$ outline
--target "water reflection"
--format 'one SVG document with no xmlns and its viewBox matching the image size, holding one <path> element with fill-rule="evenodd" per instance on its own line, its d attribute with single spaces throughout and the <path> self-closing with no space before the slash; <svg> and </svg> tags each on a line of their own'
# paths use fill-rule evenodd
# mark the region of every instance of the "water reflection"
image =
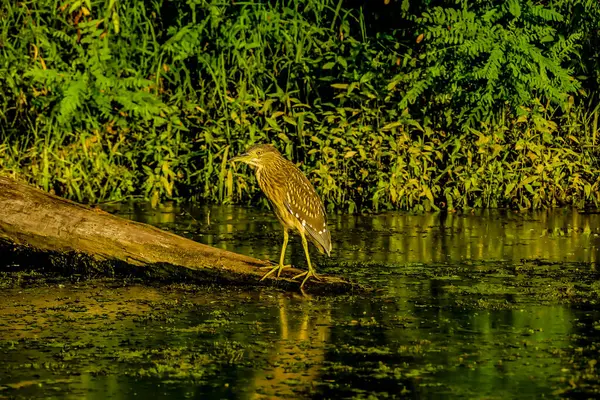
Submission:
<svg viewBox="0 0 600 400">
<path fill-rule="evenodd" d="M 289 398 L 294 396 L 295 383 L 300 384 L 304 382 L 317 382 L 320 378 L 321 368 L 325 359 L 325 352 L 326 344 L 330 341 L 329 334 L 332 321 L 327 305 L 316 313 L 308 307 L 302 307 L 298 310 L 287 296 L 277 295 L 277 306 L 279 310 L 279 335 L 274 341 L 268 344 L 268 351 L 264 368 L 255 371 L 250 385 L 239 389 L 247 394 L 247 398 L 256 399 Z"/>
<path fill-rule="evenodd" d="M 376 215 L 331 215 L 329 224 L 334 242 L 331 262 L 365 262 L 372 261 L 391 264 L 417 263 L 449 263 L 467 260 L 494 260 L 517 261 L 524 259 L 542 259 L 555 262 L 597 262 L 600 245 L 600 213 L 583 213 L 567 210 L 529 212 L 523 213 L 507 210 L 486 210 L 463 214 L 433 213 L 415 215 L 408 213 L 393 212 Z M 133 203 L 110 207 L 110 211 L 157 226 L 175 230 L 200 242 L 228 250 L 273 260 L 278 259 L 282 236 L 281 228 L 271 212 L 241 207 L 187 206 L 168 204 L 153 211 L 147 204 Z M 302 264 L 304 258 L 300 241 L 296 237 L 289 246 L 294 262 Z"/>
</svg>

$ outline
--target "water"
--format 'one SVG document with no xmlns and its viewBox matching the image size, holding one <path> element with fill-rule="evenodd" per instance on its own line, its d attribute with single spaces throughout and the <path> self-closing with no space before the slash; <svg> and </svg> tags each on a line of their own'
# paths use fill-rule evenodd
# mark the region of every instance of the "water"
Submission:
<svg viewBox="0 0 600 400">
<path fill-rule="evenodd" d="M 330 223 L 334 245 L 331 259 L 313 252 L 318 272 L 341 275 L 375 288 L 375 293 L 309 298 L 264 287 L 253 290 L 173 284 L 166 286 L 142 285 L 134 279 L 70 281 L 53 280 L 4 288 L 0 292 L 0 398 L 78 398 L 103 399 L 139 398 L 258 399 L 285 398 L 474 398 L 497 399 L 517 398 L 596 397 L 598 392 L 597 347 L 600 336 L 600 314 L 597 309 L 599 288 L 596 264 L 600 240 L 600 215 L 558 210 L 550 212 L 524 213 L 489 211 L 456 215 L 391 213 L 374 216 L 332 216 Z M 185 210 L 169 204 L 155 211 L 143 204 L 122 204 L 105 208 L 119 215 L 161 227 L 213 246 L 277 261 L 282 240 L 281 229 L 271 213 L 239 207 L 189 207 Z M 288 259 L 303 269 L 305 265 L 301 243 L 294 237 L 288 248 Z"/>
</svg>

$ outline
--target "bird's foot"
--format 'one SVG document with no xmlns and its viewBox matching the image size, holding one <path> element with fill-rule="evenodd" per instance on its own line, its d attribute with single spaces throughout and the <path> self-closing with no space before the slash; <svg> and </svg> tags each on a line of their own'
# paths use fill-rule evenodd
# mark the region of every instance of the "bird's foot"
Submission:
<svg viewBox="0 0 600 400">
<path fill-rule="evenodd" d="M 321 281 L 321 280 L 320 276 L 316 274 L 313 270 L 309 270 L 301 273 L 291 278 L 294 280 L 301 277 L 306 276 L 305 279 L 305 280 L 309 278 L 309 277 L 313 277 L 315 279 L 319 281 Z"/>
<path fill-rule="evenodd" d="M 260 268 L 263 269 L 271 269 L 261 278 L 260 282 L 274 273 L 277 272 L 277 278 L 279 278 L 282 270 L 285 268 L 291 267 L 291 265 L 283 265 L 279 264 L 281 265 L 277 265 L 274 267 L 269 266 L 263 267 Z"/>
<path fill-rule="evenodd" d="M 309 269 L 308 271 L 304 272 L 293 277 L 292 279 L 296 279 L 304 276 L 304 278 L 300 286 L 300 291 L 305 295 L 304 290 L 303 288 L 307 280 L 311 277 L 319 281 L 321 280 L 319 276 L 315 273 L 313 269 Z"/>
</svg>

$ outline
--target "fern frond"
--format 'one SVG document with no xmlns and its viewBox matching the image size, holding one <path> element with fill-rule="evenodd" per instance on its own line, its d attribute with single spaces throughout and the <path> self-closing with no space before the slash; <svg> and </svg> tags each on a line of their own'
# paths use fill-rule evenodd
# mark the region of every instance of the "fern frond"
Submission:
<svg viewBox="0 0 600 400">
<path fill-rule="evenodd" d="M 78 73 L 71 81 L 62 98 L 58 105 L 58 110 L 57 119 L 61 124 L 65 124 L 69 123 L 74 114 L 82 105 L 88 85 L 88 77 L 84 74 Z"/>
</svg>

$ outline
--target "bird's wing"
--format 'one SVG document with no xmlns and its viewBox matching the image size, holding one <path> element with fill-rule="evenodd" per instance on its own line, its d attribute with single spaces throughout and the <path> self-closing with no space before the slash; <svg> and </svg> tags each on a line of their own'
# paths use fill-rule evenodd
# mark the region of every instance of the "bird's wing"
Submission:
<svg viewBox="0 0 600 400">
<path fill-rule="evenodd" d="M 284 204 L 286 208 L 290 213 L 304 228 L 314 243 L 329 255 L 331 248 L 331 238 L 327 223 L 325 209 L 316 192 L 308 180 L 303 176 L 301 177 L 305 179 L 295 179 L 288 184 L 284 199 Z"/>
</svg>

